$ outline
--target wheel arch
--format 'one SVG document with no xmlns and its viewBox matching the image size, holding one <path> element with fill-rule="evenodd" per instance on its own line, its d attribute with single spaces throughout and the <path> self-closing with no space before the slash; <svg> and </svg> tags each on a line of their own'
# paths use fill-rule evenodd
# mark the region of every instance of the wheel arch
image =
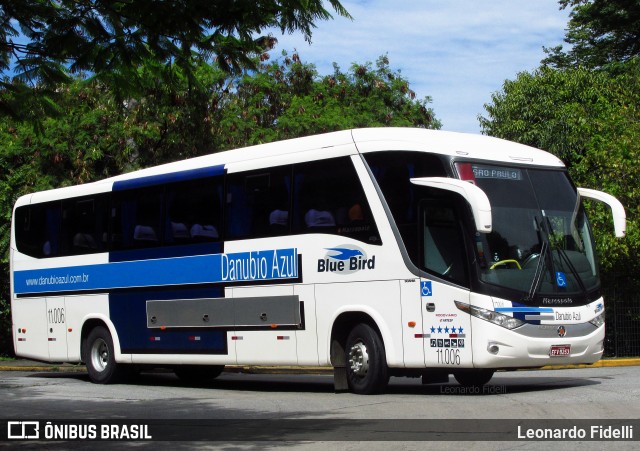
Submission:
<svg viewBox="0 0 640 451">
<path fill-rule="evenodd" d="M 112 338 L 114 349 L 114 356 L 117 363 L 131 363 L 130 358 L 127 358 L 127 355 L 121 353 L 119 338 L 114 325 L 106 316 L 100 315 L 96 316 L 89 316 L 84 319 L 81 330 L 80 343 L 80 355 L 84 356 L 84 349 L 86 339 L 93 328 L 100 326 L 106 327 Z"/>
<path fill-rule="evenodd" d="M 388 349 L 387 342 L 385 335 L 372 315 L 364 311 L 344 311 L 337 316 L 333 322 L 330 337 L 330 361 L 332 366 L 337 367 L 344 367 L 346 363 L 345 354 L 345 346 L 349 333 L 357 324 L 364 323 L 372 327 L 381 339 L 386 352 Z"/>
</svg>

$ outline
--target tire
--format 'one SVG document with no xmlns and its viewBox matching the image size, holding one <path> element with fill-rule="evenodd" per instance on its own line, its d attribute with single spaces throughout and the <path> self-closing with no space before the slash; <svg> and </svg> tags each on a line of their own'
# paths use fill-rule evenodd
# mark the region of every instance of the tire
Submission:
<svg viewBox="0 0 640 451">
<path fill-rule="evenodd" d="M 126 377 L 129 368 L 125 365 L 116 363 L 113 341 L 110 332 L 103 326 L 97 326 L 92 329 L 86 338 L 82 350 L 82 356 L 84 361 L 90 378 L 92 382 L 100 384 L 108 384 L 120 382 Z"/>
<path fill-rule="evenodd" d="M 178 378 L 184 382 L 191 384 L 199 384 L 208 382 L 213 379 L 217 378 L 221 374 L 224 369 L 224 365 L 182 365 L 174 368 L 174 372 Z"/>
<path fill-rule="evenodd" d="M 347 380 L 349 388 L 355 394 L 370 394 L 381 393 L 386 389 L 389 379 L 389 371 L 386 362 L 386 356 L 382 340 L 376 331 L 369 324 L 362 323 L 355 326 L 347 337 L 345 349 L 346 359 Z"/>
<path fill-rule="evenodd" d="M 482 387 L 490 381 L 494 374 L 495 370 L 491 369 L 472 369 L 474 370 L 460 371 L 453 374 L 457 382 L 461 385 L 471 387 Z"/>
</svg>

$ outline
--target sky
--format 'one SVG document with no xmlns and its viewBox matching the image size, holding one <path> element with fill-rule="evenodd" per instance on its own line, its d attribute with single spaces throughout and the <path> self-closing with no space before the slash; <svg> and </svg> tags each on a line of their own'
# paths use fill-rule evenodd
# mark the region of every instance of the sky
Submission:
<svg viewBox="0 0 640 451">
<path fill-rule="evenodd" d="M 353 17 L 353 21 L 340 17 L 331 10 L 334 20 L 317 21 L 310 46 L 301 34 L 281 35 L 279 31 L 273 33 L 278 40 L 275 55 L 284 50 L 290 53 L 296 50 L 304 63 L 313 63 L 321 75 L 333 74 L 333 62 L 337 63 L 344 72 L 354 63 L 374 62 L 382 55 L 388 55 L 391 70 L 398 71 L 407 79 L 418 98 L 431 97 L 435 117 L 441 121 L 443 130 L 480 134 L 479 115 L 486 116 L 485 104 L 490 103 L 492 93 L 500 91 L 505 80 L 514 80 L 519 72 L 536 70 L 545 56 L 543 48 L 562 44 L 569 15 L 569 10 L 560 10 L 558 0 L 342 0 L 342 4 Z"/>
</svg>

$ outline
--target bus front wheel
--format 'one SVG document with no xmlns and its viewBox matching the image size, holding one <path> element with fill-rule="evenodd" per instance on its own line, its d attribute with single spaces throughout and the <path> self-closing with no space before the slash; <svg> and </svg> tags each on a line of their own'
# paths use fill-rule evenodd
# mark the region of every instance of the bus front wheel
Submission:
<svg viewBox="0 0 640 451">
<path fill-rule="evenodd" d="M 92 382 L 102 384 L 108 384 L 118 382 L 124 378 L 126 370 L 124 365 L 116 363 L 113 340 L 107 328 L 100 326 L 95 326 L 89 333 L 86 338 L 82 348 L 83 358 L 90 378 Z"/>
<path fill-rule="evenodd" d="M 371 394 L 383 392 L 389 382 L 389 375 L 383 341 L 375 330 L 367 324 L 362 323 L 355 326 L 348 335 L 345 348 L 346 358 L 347 381 L 351 391 L 357 394 Z"/>
</svg>

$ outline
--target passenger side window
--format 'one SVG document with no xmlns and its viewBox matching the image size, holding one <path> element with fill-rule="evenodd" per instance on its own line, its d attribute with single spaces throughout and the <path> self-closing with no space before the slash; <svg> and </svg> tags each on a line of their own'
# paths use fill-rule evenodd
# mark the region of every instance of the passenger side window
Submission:
<svg viewBox="0 0 640 451">
<path fill-rule="evenodd" d="M 103 252 L 107 251 L 108 239 L 108 198 L 105 194 L 101 196 L 70 199 L 62 201 L 62 252 L 66 255 L 73 255 Z"/>
<path fill-rule="evenodd" d="M 61 223 L 61 206 L 59 201 L 40 204 L 35 204 L 18 208 L 15 214 L 16 228 L 16 239 L 18 250 L 27 255 L 39 258 L 60 256 L 60 246 L 59 239 Z"/>
<path fill-rule="evenodd" d="M 345 236 L 372 244 L 381 244 L 376 225 L 359 178 L 349 157 L 343 157 L 294 165 L 294 231 L 301 233 L 327 233 Z"/>
<path fill-rule="evenodd" d="M 222 197 L 222 177 L 196 180 L 168 185 L 166 191 L 165 197 L 166 213 L 164 239 L 165 245 L 176 245 L 221 241 Z"/>
<path fill-rule="evenodd" d="M 248 238 L 254 238 L 285 235 L 290 233 L 290 220 L 291 166 L 285 166 L 228 175 L 227 184 L 226 236 L 229 240 Z"/>
<path fill-rule="evenodd" d="M 162 220 L 162 190 L 156 187 L 117 192 L 114 196 L 112 211 L 113 230 L 112 239 L 113 250 L 136 249 L 159 246 L 161 242 Z"/>
</svg>

